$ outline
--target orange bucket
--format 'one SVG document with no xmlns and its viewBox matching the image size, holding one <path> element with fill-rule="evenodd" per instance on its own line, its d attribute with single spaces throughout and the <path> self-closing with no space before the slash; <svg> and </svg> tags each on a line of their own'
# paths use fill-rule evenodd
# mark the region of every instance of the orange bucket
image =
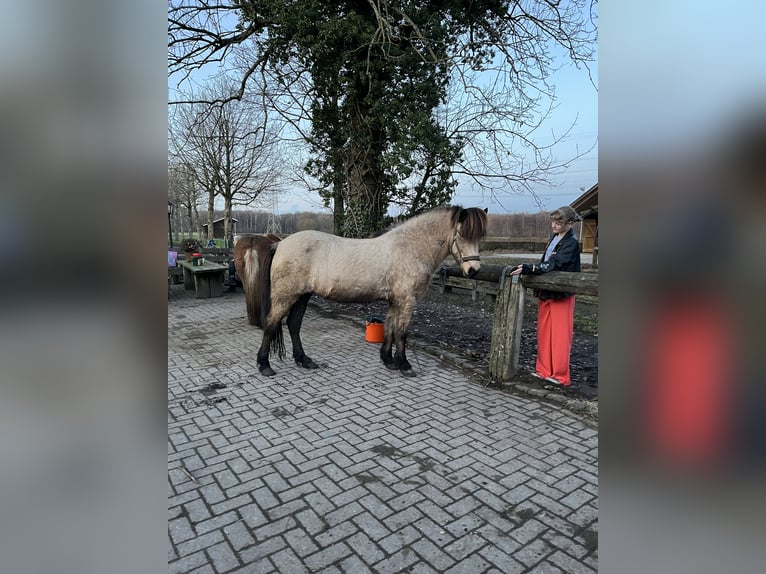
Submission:
<svg viewBox="0 0 766 574">
<path fill-rule="evenodd" d="M 374 317 L 368 317 L 366 320 L 366 326 L 365 341 L 373 343 L 382 343 L 384 340 L 384 324 L 381 319 Z"/>
</svg>

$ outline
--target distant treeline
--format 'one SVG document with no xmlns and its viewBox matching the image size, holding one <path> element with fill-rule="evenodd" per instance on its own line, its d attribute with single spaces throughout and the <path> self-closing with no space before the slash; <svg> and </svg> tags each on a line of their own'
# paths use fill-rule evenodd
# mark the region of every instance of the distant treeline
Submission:
<svg viewBox="0 0 766 574">
<path fill-rule="evenodd" d="M 279 233 L 288 234 L 304 230 L 317 230 L 332 233 L 333 229 L 333 222 L 332 213 L 300 212 L 281 214 L 275 217 L 279 223 Z M 265 211 L 233 211 L 232 217 L 237 220 L 236 227 L 237 233 L 264 233 L 272 231 L 269 227 L 270 213 Z M 215 218 L 222 217 L 223 213 L 217 214 Z"/>
<path fill-rule="evenodd" d="M 332 215 L 328 213 L 302 212 L 277 215 L 274 219 L 278 227 L 277 231 L 281 234 L 288 234 L 303 230 L 317 230 L 332 233 L 333 227 Z M 272 216 L 268 211 L 242 210 L 232 210 L 232 218 L 236 220 L 235 233 L 264 233 L 274 231 L 270 227 Z M 202 230 L 192 228 L 188 218 L 181 215 L 174 223 L 174 231 L 182 235 Z M 207 211 L 202 209 L 199 213 L 199 226 L 207 223 Z M 223 217 L 223 211 L 214 211 L 214 221 Z"/>
<path fill-rule="evenodd" d="M 499 237 L 546 240 L 551 232 L 550 218 L 547 211 L 536 213 L 502 214 L 489 214 L 487 237 Z M 311 229 L 332 233 L 333 227 L 332 215 L 328 213 L 301 212 L 281 214 L 275 217 L 279 224 L 278 232 L 282 234 L 288 234 Z M 269 226 L 271 215 L 268 211 L 242 210 L 244 211 L 233 211 L 232 217 L 237 220 L 235 229 L 237 233 L 265 233 L 272 230 Z M 187 234 L 190 230 L 188 222 L 181 221 L 178 232 Z M 207 212 L 202 210 L 199 214 L 201 224 L 207 222 Z M 223 212 L 216 211 L 214 219 L 223 218 Z"/>
<path fill-rule="evenodd" d="M 549 212 L 548 211 L 533 213 L 503 214 L 489 214 L 487 236 L 490 237 L 501 237 L 536 240 L 547 240 L 552 232 Z"/>
</svg>

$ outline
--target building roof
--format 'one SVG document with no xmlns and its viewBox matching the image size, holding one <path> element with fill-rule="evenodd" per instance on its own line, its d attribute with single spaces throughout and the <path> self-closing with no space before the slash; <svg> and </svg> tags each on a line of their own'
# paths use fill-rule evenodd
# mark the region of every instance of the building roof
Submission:
<svg viewBox="0 0 766 574">
<path fill-rule="evenodd" d="M 580 196 L 570 204 L 581 217 L 586 218 L 592 216 L 597 216 L 598 212 L 598 182 L 597 182 Z"/>
<path fill-rule="evenodd" d="M 223 221 L 224 219 L 222 216 L 221 218 L 215 219 L 213 222 L 214 225 L 219 222 Z M 235 218 L 231 218 L 231 221 L 236 223 L 237 221 L 237 219 Z M 204 223 L 203 225 L 202 223 L 202 227 L 207 227 L 208 223 Z"/>
</svg>

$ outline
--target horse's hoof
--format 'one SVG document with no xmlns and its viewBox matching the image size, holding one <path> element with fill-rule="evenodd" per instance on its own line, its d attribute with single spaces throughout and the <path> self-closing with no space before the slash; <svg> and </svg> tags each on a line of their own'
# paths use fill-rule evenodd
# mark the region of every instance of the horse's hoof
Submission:
<svg viewBox="0 0 766 574">
<path fill-rule="evenodd" d="M 297 360 L 297 358 L 295 362 L 300 366 L 307 369 L 318 369 L 319 367 L 313 360 L 307 357 L 301 361 Z"/>
<path fill-rule="evenodd" d="M 399 367 L 393 362 L 389 362 L 391 363 L 384 363 L 385 367 L 390 370 L 399 370 Z"/>
<path fill-rule="evenodd" d="M 276 373 L 273 369 L 269 367 L 267 367 L 259 369 L 260 373 L 264 376 L 270 377 L 275 375 Z"/>
<path fill-rule="evenodd" d="M 405 370 L 401 370 L 401 374 L 406 377 L 414 377 L 417 375 L 416 374 L 413 369 L 407 369 Z"/>
</svg>

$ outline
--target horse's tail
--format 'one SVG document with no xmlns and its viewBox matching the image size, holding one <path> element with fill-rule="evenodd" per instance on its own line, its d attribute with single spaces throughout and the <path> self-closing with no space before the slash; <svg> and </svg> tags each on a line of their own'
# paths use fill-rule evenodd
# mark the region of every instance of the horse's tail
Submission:
<svg viewBox="0 0 766 574">
<path fill-rule="evenodd" d="M 243 280 L 248 319 L 249 324 L 262 328 L 260 305 L 257 289 L 257 281 L 259 268 L 258 253 L 254 250 L 249 250 L 244 262 L 245 274 Z"/>
<path fill-rule="evenodd" d="M 260 318 L 261 324 L 265 328 L 267 325 L 267 319 L 271 309 L 271 269 L 274 255 L 279 244 L 275 242 L 269 246 L 260 263 L 258 277 L 258 289 L 260 300 L 260 308 L 261 314 Z M 281 320 L 274 326 L 274 332 L 271 341 L 271 352 L 277 353 L 280 359 L 284 359 L 286 353 L 285 349 L 282 323 Z"/>
<path fill-rule="evenodd" d="M 262 311 L 262 299 L 260 293 L 260 286 L 259 271 L 272 245 L 281 239 L 276 235 L 237 235 L 234 240 L 234 262 L 237 275 L 242 282 L 244 289 L 248 320 L 249 324 L 263 328 L 263 319 L 268 312 L 264 315 Z"/>
<path fill-rule="evenodd" d="M 242 282 L 245 296 L 248 320 L 249 324 L 262 328 L 260 305 L 257 283 L 260 256 L 258 252 L 258 243 L 251 237 L 238 237 L 235 238 L 234 247 L 234 260 L 236 273 Z"/>
</svg>

